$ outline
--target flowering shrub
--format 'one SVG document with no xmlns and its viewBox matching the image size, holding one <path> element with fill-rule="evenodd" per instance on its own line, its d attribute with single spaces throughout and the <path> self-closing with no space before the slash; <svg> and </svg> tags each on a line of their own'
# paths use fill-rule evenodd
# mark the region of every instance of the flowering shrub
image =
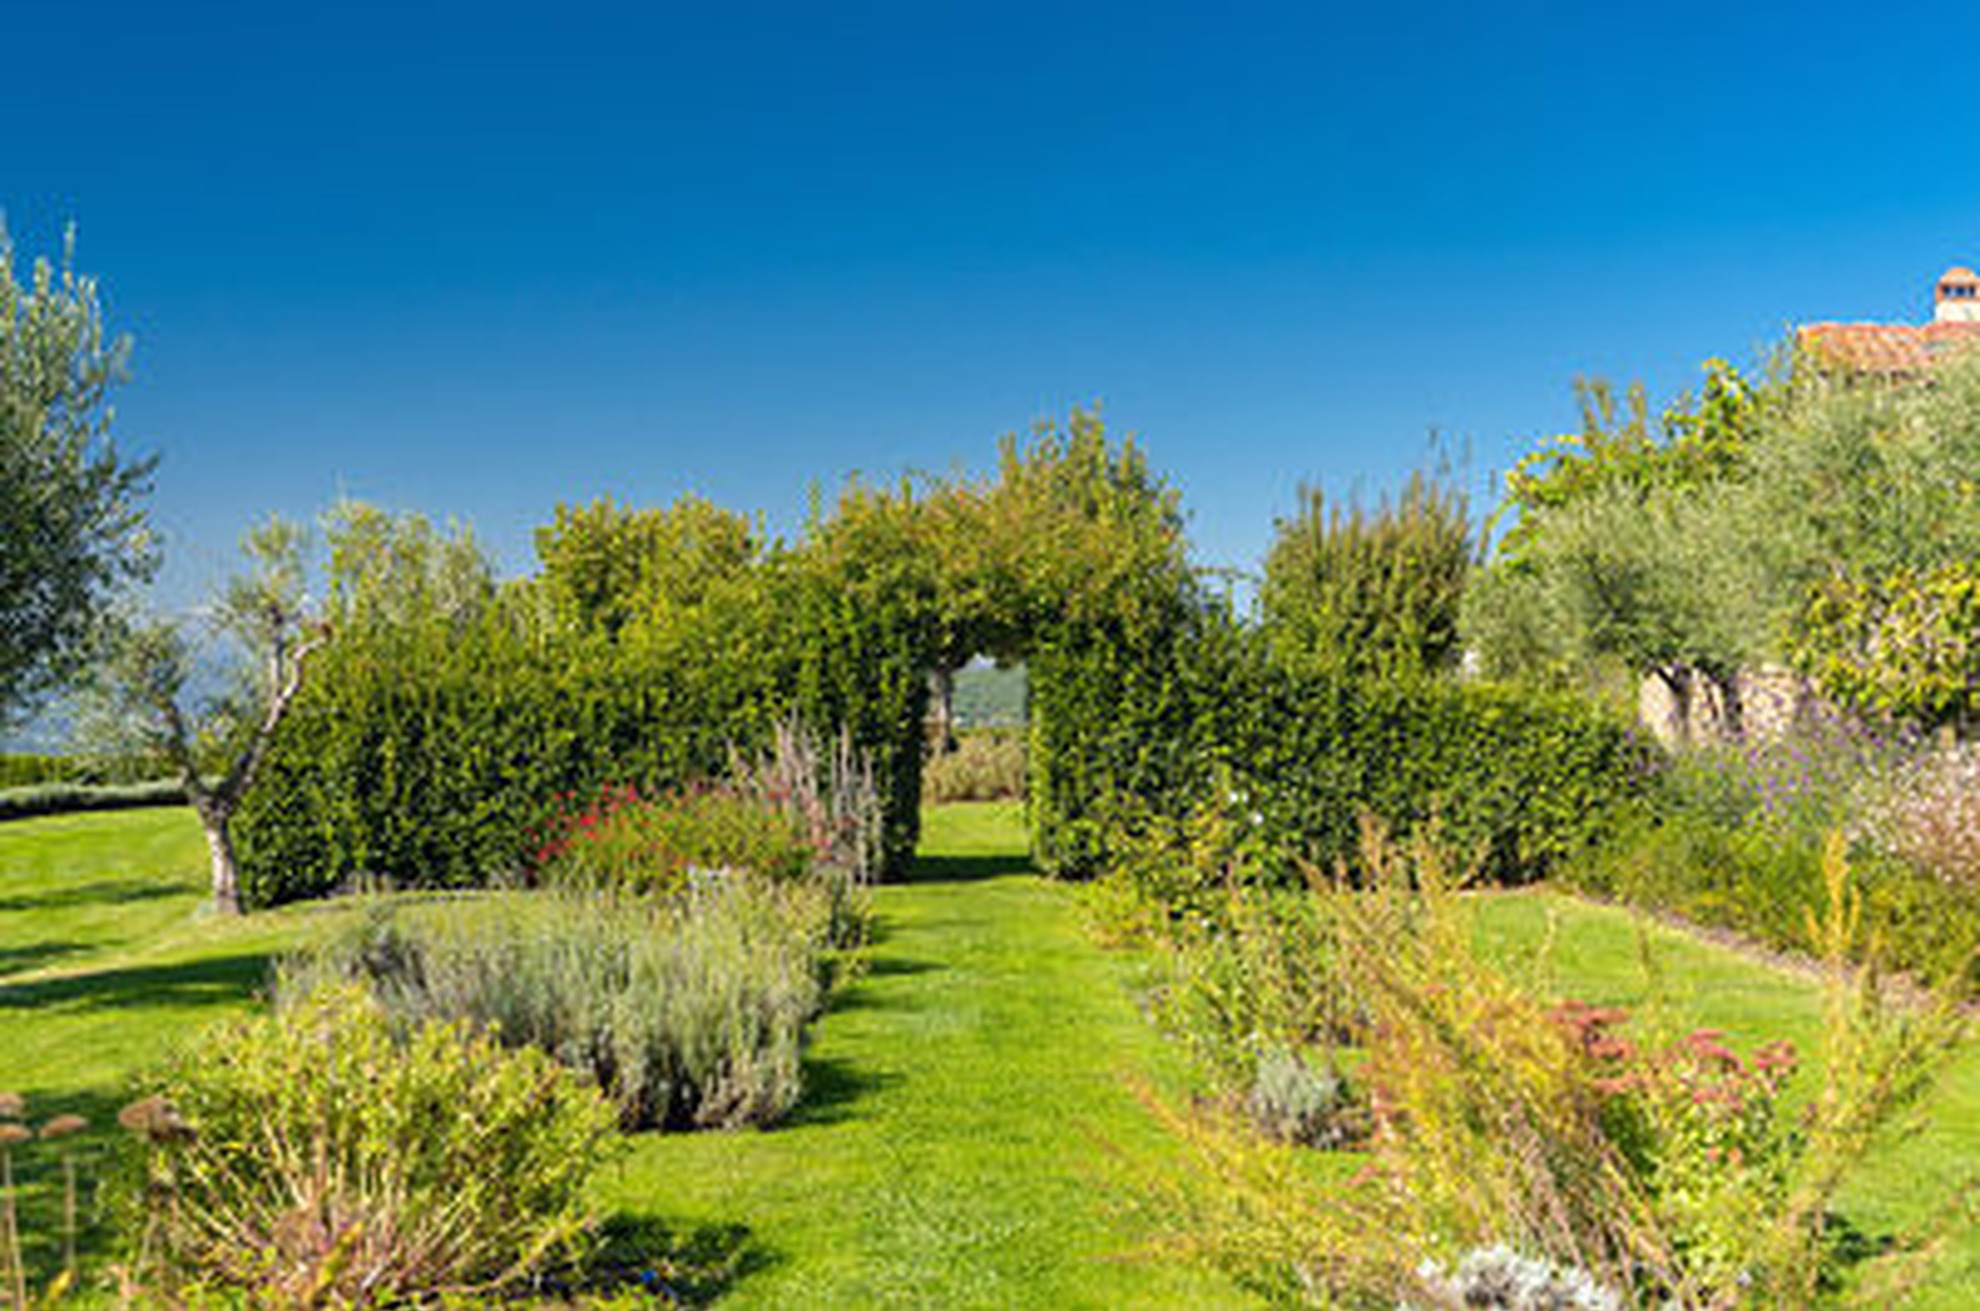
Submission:
<svg viewBox="0 0 1980 1311">
<path fill-rule="evenodd" d="M 607 889 L 643 894 L 666 894 L 684 887 L 692 871 L 738 870 L 774 881 L 793 881 L 804 876 L 821 854 L 816 840 L 772 802 L 722 785 L 700 785 L 650 798 L 640 796 L 630 784 L 608 788 L 582 806 L 570 806 L 552 819 L 534 853 L 537 879 L 549 887 Z"/>
<path fill-rule="evenodd" d="M 1866 720 L 1825 708 L 1814 711 L 1788 735 L 1689 750 L 1673 759 L 1664 772 L 1658 807 L 1731 828 L 1746 828 L 1776 839 L 1803 840 L 1817 849 L 1829 830 L 1857 828 L 1868 801 L 1881 785 L 1919 755 L 1922 740 L 1916 730 L 1903 725 Z"/>
<path fill-rule="evenodd" d="M 1780 1096 L 1798 1061 L 1788 1042 L 1767 1043 L 1745 1059 L 1725 1045 L 1720 1032 L 1699 1029 L 1647 1050 L 1625 1035 L 1626 1012 L 1570 1002 L 1556 1008 L 1552 1018 L 1568 1032 L 1586 1064 L 1604 1134 L 1614 1143 L 1642 1188 L 1690 1279 L 1704 1289 L 1731 1289 L 1748 1283 L 1753 1254 L 1749 1244 L 1787 1204 L 1791 1167 L 1804 1146 L 1796 1126 L 1781 1112 Z"/>
<path fill-rule="evenodd" d="M 885 808 L 870 755 L 856 749 L 847 732 L 829 740 L 792 721 L 777 724 L 766 749 L 754 757 L 731 752 L 728 786 L 794 824 L 834 886 L 863 886 L 879 876 L 884 844 Z"/>
<path fill-rule="evenodd" d="M 1868 827 L 1877 842 L 1917 869 L 1953 887 L 1980 893 L 1980 746 L 1968 745 L 1929 754 L 1900 772 L 1873 809 Z"/>
<path fill-rule="evenodd" d="M 1501 1243 L 1467 1251 L 1451 1270 L 1434 1261 L 1426 1261 L 1417 1272 L 1422 1288 L 1417 1297 L 1404 1305 L 1404 1311 L 1423 1311 L 1468 1308 L 1500 1308 L 1504 1311 L 1625 1311 L 1622 1297 L 1581 1270 L 1559 1267 L 1543 1258 L 1524 1256 Z"/>
<path fill-rule="evenodd" d="M 1980 926 L 1980 770 L 1968 754 L 1930 750 L 1916 730 L 1829 713 L 1820 715 L 1792 736 L 1774 742 L 1749 742 L 1683 753 L 1663 771 L 1653 802 L 1566 868 L 1567 880 L 1588 891 L 1683 915 L 1700 923 L 1727 927 L 1789 950 L 1810 951 L 1809 923 L 1824 910 L 1824 850 L 1830 832 L 1843 831 L 1865 896 L 1863 942 L 1877 942 L 1886 964 L 1934 981 L 1956 975 L 1978 984 L 1973 951 Z"/>
</svg>

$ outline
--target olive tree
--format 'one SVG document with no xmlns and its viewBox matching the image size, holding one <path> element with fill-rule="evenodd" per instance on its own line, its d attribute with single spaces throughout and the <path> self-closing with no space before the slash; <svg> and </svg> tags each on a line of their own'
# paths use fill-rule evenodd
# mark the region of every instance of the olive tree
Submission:
<svg viewBox="0 0 1980 1311">
<path fill-rule="evenodd" d="M 149 489 L 153 461 L 123 457 L 112 441 L 110 391 L 125 376 L 130 339 L 107 334 L 95 280 L 74 271 L 72 233 L 58 265 L 38 258 L 25 282 L 16 279 L 13 246 L 0 225 L 0 727 L 18 718 L 77 671 L 86 656 L 91 631 L 122 587 L 149 574 L 155 563 L 140 502 Z"/>
<path fill-rule="evenodd" d="M 1621 396 L 1603 383 L 1581 384 L 1582 430 L 1543 443 L 1511 472 L 1498 518 L 1508 520 L 1492 561 L 1465 594 L 1463 624 L 1467 642 L 1487 673 L 1591 681 L 1608 668 L 1662 681 L 1679 707 L 1690 707 L 1705 688 L 1738 727 L 1738 671 L 1773 654 L 1780 610 L 1770 554 L 1757 548 L 1749 501 L 1754 450 L 1784 399 L 1778 381 L 1754 383 L 1715 360 L 1698 396 L 1682 398 L 1655 418 L 1640 386 Z M 1689 710 L 1678 717 L 1681 728 L 1691 725 Z"/>
<path fill-rule="evenodd" d="M 160 755 L 170 762 L 203 829 L 210 853 L 212 901 L 221 914 L 241 912 L 239 880 L 230 828 L 235 813 L 254 784 L 278 727 L 302 688 L 310 657 L 329 640 L 331 628 L 316 615 L 305 593 L 305 529 L 273 516 L 244 535 L 245 569 L 230 580 L 198 625 L 172 619 L 127 617 L 106 631 L 86 713 L 93 729 Z M 214 658 L 229 648 L 238 661 L 222 691 L 201 696 L 199 687 Z"/>
</svg>

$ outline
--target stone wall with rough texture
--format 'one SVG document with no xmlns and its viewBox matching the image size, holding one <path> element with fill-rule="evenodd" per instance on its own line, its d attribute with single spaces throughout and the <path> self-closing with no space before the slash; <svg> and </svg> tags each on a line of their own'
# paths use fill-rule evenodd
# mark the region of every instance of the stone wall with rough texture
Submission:
<svg viewBox="0 0 1980 1311">
<path fill-rule="evenodd" d="M 1769 741 L 1783 736 L 1805 720 L 1819 705 L 1819 697 L 1806 677 L 1775 665 L 1742 671 L 1736 682 L 1737 707 L 1728 706 L 1724 694 L 1712 681 L 1691 670 L 1680 670 L 1671 681 L 1657 675 L 1645 676 L 1639 687 L 1638 717 L 1664 745 L 1715 743 L 1738 737 Z"/>
</svg>

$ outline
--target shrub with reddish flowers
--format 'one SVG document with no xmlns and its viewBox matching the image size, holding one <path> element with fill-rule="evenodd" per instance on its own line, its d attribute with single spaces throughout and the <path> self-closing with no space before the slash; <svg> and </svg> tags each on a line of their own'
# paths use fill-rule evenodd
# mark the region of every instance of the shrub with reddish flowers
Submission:
<svg viewBox="0 0 1980 1311">
<path fill-rule="evenodd" d="M 537 878 L 546 886 L 587 888 L 645 894 L 667 894 L 684 887 L 693 871 L 743 871 L 778 883 L 801 879 L 821 853 L 799 824 L 766 801 L 722 785 L 704 784 L 645 798 L 629 785 L 608 788 L 582 806 L 573 806 L 552 818 L 534 854 Z"/>
<path fill-rule="evenodd" d="M 1702 1289 L 1739 1287 L 1754 1257 L 1748 1244 L 1786 1206 L 1793 1164 L 1805 1145 L 1797 1124 L 1781 1112 L 1780 1095 L 1798 1065 L 1792 1044 L 1776 1040 L 1741 1058 L 1716 1030 L 1698 1030 L 1646 1047 L 1628 1036 L 1626 1011 L 1571 1002 L 1556 1007 L 1551 1018 L 1567 1033 L 1582 1060 L 1601 1132 L 1615 1147 L 1667 1233 L 1673 1256 Z"/>
</svg>

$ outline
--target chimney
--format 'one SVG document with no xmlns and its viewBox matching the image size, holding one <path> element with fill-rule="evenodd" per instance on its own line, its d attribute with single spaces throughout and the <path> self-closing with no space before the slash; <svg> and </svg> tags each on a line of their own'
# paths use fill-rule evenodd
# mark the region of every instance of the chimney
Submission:
<svg viewBox="0 0 1980 1311">
<path fill-rule="evenodd" d="M 1965 266 L 1954 266 L 1946 271 L 1938 280 L 1935 290 L 1934 322 L 1980 323 L 1980 276 Z"/>
</svg>

